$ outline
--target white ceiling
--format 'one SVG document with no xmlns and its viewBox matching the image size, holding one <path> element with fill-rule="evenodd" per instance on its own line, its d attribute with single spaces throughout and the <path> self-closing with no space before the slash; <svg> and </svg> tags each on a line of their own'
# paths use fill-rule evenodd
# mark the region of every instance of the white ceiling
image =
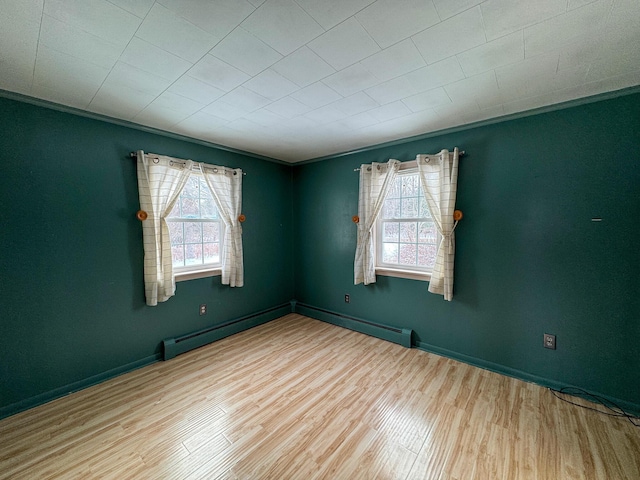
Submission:
<svg viewBox="0 0 640 480">
<path fill-rule="evenodd" d="M 290 162 L 297 162 L 571 100 L 640 84 L 640 0 L 156 0 L 0 0 L 0 89 L 26 95 Z"/>
</svg>

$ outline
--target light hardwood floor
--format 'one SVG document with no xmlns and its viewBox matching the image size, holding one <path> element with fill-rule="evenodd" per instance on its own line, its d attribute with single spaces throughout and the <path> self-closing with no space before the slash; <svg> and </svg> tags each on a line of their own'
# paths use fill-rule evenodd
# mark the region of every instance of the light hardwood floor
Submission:
<svg viewBox="0 0 640 480">
<path fill-rule="evenodd" d="M 606 417 L 559 401 L 547 389 L 418 350 L 403 347 L 292 313 L 282 318 L 164 362 L 157 363 L 0 421 L 0 479 L 67 479 L 153 479 L 395 479 L 640 479 L 640 429 L 621 419 Z"/>
</svg>

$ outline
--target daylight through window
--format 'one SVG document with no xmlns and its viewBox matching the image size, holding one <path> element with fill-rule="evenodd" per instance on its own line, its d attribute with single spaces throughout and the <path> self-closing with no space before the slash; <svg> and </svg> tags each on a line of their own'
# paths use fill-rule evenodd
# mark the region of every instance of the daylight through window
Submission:
<svg viewBox="0 0 640 480">
<path fill-rule="evenodd" d="M 422 274 L 429 274 L 434 268 L 439 237 L 436 227 L 427 207 L 427 203 L 422 190 L 417 169 L 406 169 L 398 173 L 386 197 L 381 214 L 376 222 L 376 270 L 380 269 L 384 275 L 384 270 L 407 270 Z"/>
<path fill-rule="evenodd" d="M 194 172 L 189 178 L 167 220 L 170 232 L 173 264 L 175 274 L 220 268 L 221 264 L 221 258 L 224 223 L 221 219 L 210 190 L 202 175 Z"/>
</svg>

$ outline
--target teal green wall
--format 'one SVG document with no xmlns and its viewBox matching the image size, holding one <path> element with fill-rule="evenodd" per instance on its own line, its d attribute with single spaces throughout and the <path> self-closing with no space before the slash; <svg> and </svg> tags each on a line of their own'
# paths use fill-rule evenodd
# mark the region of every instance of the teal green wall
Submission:
<svg viewBox="0 0 640 480">
<path fill-rule="evenodd" d="M 2 98 L 0 113 L 0 417 L 105 377 L 158 359 L 162 340 L 286 303 L 293 297 L 304 304 L 413 331 L 415 345 L 528 379 L 556 385 L 574 385 L 640 406 L 640 327 L 639 232 L 640 196 L 640 94 L 614 99 L 293 167 Z M 247 221 L 244 225 L 245 286 L 236 290 L 220 284 L 220 276 L 178 283 L 177 296 L 154 308 L 143 303 L 141 226 L 134 216 L 138 206 L 135 165 L 127 153 L 139 149 L 245 169 L 243 201 Z M 455 296 L 451 304 L 427 292 L 427 283 L 380 276 L 374 286 L 353 286 L 353 259 L 356 237 L 351 217 L 357 212 L 358 174 L 352 171 L 361 164 L 393 158 L 404 160 L 455 146 L 467 150 L 460 167 L 458 206 L 466 215 L 457 230 Z M 542 349 L 542 333 L 557 334 L 558 351 Z M 198 304 L 208 303 L 209 314 L 198 316 Z M 344 293 L 351 294 L 351 304 L 344 304 Z"/>
<path fill-rule="evenodd" d="M 289 166 L 6 99 L 0 98 L 0 317 L 0 408 L 11 414 L 10 406 L 34 398 L 47 399 L 51 392 L 63 393 L 67 387 L 108 372 L 125 369 L 157 359 L 162 340 L 210 326 L 289 302 L 293 287 L 291 170 Z M 243 185 L 243 211 L 248 218 L 243 227 L 245 286 L 239 289 L 220 285 L 220 276 L 177 283 L 177 296 L 156 307 L 145 306 L 142 269 L 143 255 L 140 223 L 134 216 L 139 208 L 135 162 L 127 157 L 130 151 L 137 149 L 244 169 L 246 173 Z M 209 314 L 199 317 L 198 305 L 208 303 Z"/>
<path fill-rule="evenodd" d="M 414 341 L 418 346 L 501 371 L 552 385 L 574 385 L 640 406 L 640 250 L 637 243 L 640 236 L 640 95 L 636 94 L 609 100 L 311 163 L 294 167 L 295 267 L 295 296 L 299 302 L 338 313 L 414 330 Z M 350 217 L 357 213 L 358 174 L 352 171 L 363 163 L 413 159 L 419 153 L 433 153 L 456 146 L 468 152 L 460 161 L 457 205 L 465 214 L 456 231 L 457 239 L 454 300 L 450 303 L 426 291 L 428 283 L 381 276 L 373 286 L 353 285 L 353 261 L 357 230 Z M 545 332 L 557 335 L 557 351 L 543 349 L 541 340 Z M 592 217 L 602 217 L 602 223 L 591 222 Z M 348 292 L 352 303 L 343 303 Z"/>
</svg>

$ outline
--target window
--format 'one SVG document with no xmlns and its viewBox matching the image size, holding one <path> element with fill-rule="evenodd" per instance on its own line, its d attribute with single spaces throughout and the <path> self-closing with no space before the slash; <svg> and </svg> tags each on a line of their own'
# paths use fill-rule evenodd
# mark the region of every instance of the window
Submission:
<svg viewBox="0 0 640 480">
<path fill-rule="evenodd" d="M 423 280 L 428 280 L 435 264 L 437 248 L 440 240 L 436 227 L 427 207 L 416 167 L 405 168 L 409 165 L 403 164 L 388 193 L 381 212 L 375 224 L 376 272 L 378 274 Z"/>
<path fill-rule="evenodd" d="M 200 173 L 192 172 L 167 220 L 170 232 L 173 268 L 177 280 L 183 280 L 215 274 L 212 270 L 219 270 L 221 266 L 222 239 L 224 238 L 224 226 L 209 188 L 203 177 Z"/>
</svg>

